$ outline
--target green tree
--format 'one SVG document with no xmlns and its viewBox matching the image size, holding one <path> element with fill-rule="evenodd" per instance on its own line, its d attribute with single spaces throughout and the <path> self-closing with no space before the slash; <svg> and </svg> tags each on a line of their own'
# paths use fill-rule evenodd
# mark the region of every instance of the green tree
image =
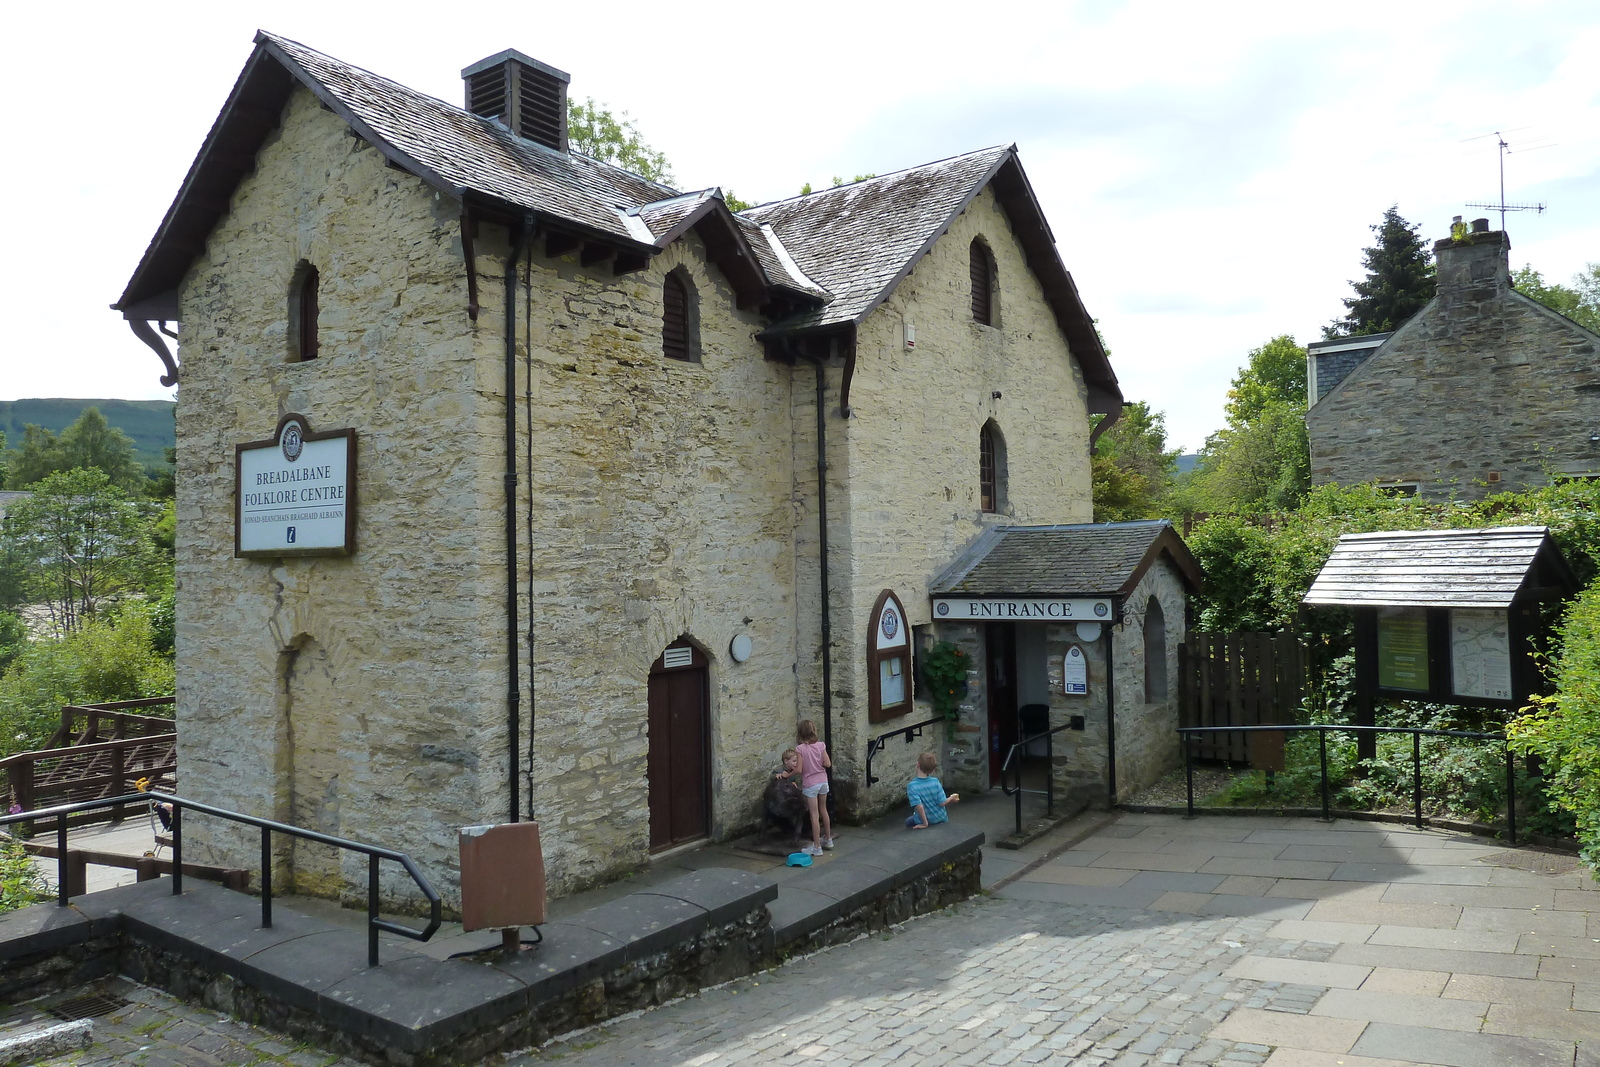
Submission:
<svg viewBox="0 0 1600 1067">
<path fill-rule="evenodd" d="M 1377 243 L 1363 251 L 1363 264 L 1369 272 L 1364 280 L 1350 283 L 1358 295 L 1342 301 L 1348 314 L 1324 329 L 1324 337 L 1378 333 L 1397 329 L 1433 298 L 1435 291 L 1435 275 L 1431 252 L 1418 233 L 1419 227 L 1406 222 L 1395 204 L 1384 212 L 1381 222 L 1370 227 L 1378 238 Z"/>
<path fill-rule="evenodd" d="M 1525 295 L 1594 332 L 1600 333 L 1600 263 L 1591 263 L 1573 279 L 1574 285 L 1570 287 L 1555 283 L 1547 283 L 1540 272 L 1528 264 L 1512 273 L 1513 286 Z"/>
<path fill-rule="evenodd" d="M 1249 353 L 1246 364 L 1231 383 L 1225 410 L 1226 426 L 1206 439 L 1196 468 L 1174 501 L 1186 512 L 1245 512 L 1280 511 L 1296 507 L 1309 488 L 1309 443 L 1304 421 L 1306 406 L 1305 351 L 1290 335 L 1279 335 Z"/>
<path fill-rule="evenodd" d="M 616 114 L 590 97 L 581 102 L 568 99 L 568 143 L 572 150 L 622 168 L 649 180 L 669 185 L 675 180 L 669 163 L 664 154 L 648 145 L 626 111 Z"/>
<path fill-rule="evenodd" d="M 137 506 L 96 467 L 53 473 L 34 485 L 31 496 L 11 505 L 7 515 L 5 537 L 29 568 L 32 597 L 47 605 L 58 632 L 71 633 L 95 616 L 103 600 L 131 588 L 148 569 L 146 524 Z"/>
<path fill-rule="evenodd" d="M 1099 439 L 1091 467 L 1095 522 L 1154 518 L 1160 515 L 1165 498 L 1172 485 L 1176 464 L 1176 451 L 1167 451 L 1164 413 L 1152 411 L 1147 402 L 1135 401 L 1124 404 L 1121 415 Z"/>
<path fill-rule="evenodd" d="M 41 427 L 30 424 L 25 426 L 22 447 L 12 455 L 8 484 L 11 489 L 27 489 L 52 473 L 76 469 L 98 468 L 105 473 L 111 484 L 130 492 L 141 490 L 147 478 L 134 458 L 135 450 L 132 440 L 119 429 L 111 426 L 96 407 L 90 406 L 58 437 Z"/>
</svg>

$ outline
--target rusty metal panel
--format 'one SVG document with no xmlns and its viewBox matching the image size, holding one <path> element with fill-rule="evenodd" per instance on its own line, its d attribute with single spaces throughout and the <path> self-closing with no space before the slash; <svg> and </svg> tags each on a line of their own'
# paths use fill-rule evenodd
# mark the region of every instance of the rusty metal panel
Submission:
<svg viewBox="0 0 1600 1067">
<path fill-rule="evenodd" d="M 467 931 L 541 925 L 546 919 L 546 885 L 538 823 L 524 822 L 462 828 L 459 835 L 463 927 Z"/>
</svg>

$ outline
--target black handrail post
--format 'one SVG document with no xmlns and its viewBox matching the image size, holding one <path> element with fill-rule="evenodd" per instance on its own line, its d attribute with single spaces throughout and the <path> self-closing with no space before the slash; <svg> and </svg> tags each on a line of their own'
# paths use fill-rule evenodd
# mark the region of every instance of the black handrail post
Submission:
<svg viewBox="0 0 1600 1067">
<path fill-rule="evenodd" d="M 1420 741 L 1421 733 L 1413 730 L 1414 797 L 1414 805 L 1415 823 L 1418 829 L 1423 828 L 1422 807 L 1422 778 L 1420 768 Z"/>
<path fill-rule="evenodd" d="M 377 966 L 379 962 L 378 925 L 378 894 L 379 890 L 378 855 L 369 854 L 369 871 L 368 930 L 369 966 Z"/>
<path fill-rule="evenodd" d="M 69 898 L 68 877 L 68 836 L 67 832 L 68 824 L 67 816 L 64 814 L 57 817 L 58 887 L 58 907 L 68 907 Z"/>
<path fill-rule="evenodd" d="M 1192 760 L 1192 748 L 1189 735 L 1180 731 L 1180 744 L 1182 745 L 1186 779 L 1187 801 L 1187 818 L 1195 818 L 1193 771 Z"/>
<path fill-rule="evenodd" d="M 261 844 L 260 848 L 261 864 L 261 891 L 262 903 L 261 910 L 262 920 L 261 925 L 264 930 L 272 927 L 272 868 L 270 828 L 263 826 L 261 830 Z"/>
<path fill-rule="evenodd" d="M 1053 793 L 1054 773 L 1053 750 L 1053 731 L 1045 733 L 1046 749 L 1046 784 L 1047 806 L 1047 817 L 1053 818 Z"/>
<path fill-rule="evenodd" d="M 1327 766 L 1327 726 L 1319 726 L 1318 730 L 1320 749 L 1321 793 L 1322 807 L 1322 821 L 1331 821 L 1330 812 L 1328 771 Z"/>
<path fill-rule="evenodd" d="M 1515 846 L 1517 842 L 1516 804 L 1515 793 L 1515 766 L 1513 753 L 1508 744 L 1505 749 L 1507 778 L 1507 803 L 1510 844 Z"/>
<path fill-rule="evenodd" d="M 183 853 L 182 830 L 182 805 L 173 801 L 171 815 L 172 823 L 173 885 L 172 891 L 174 895 L 182 895 L 182 869 Z"/>
</svg>

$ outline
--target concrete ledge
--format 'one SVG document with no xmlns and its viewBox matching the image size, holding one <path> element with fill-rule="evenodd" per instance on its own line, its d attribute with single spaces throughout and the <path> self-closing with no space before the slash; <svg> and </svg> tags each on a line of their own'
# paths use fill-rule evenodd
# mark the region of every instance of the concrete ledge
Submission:
<svg viewBox="0 0 1600 1067">
<path fill-rule="evenodd" d="M 793 869 L 782 882 L 740 870 L 704 869 L 542 926 L 543 944 L 510 958 L 489 952 L 470 960 L 439 960 L 384 939 L 381 966 L 368 968 L 366 932 L 277 907 L 272 929 L 260 929 L 260 900 L 208 883 L 188 883 L 182 896 L 172 896 L 170 878 L 80 897 L 66 910 L 46 903 L 0 917 L 0 999 L 37 996 L 118 972 L 187 1000 L 367 1061 L 419 1067 L 478 1061 L 496 1051 L 543 1043 L 556 1034 L 664 1002 L 698 988 L 753 973 L 792 953 L 841 942 L 965 898 L 978 891 L 983 833 L 947 824 L 833 858 L 813 869 Z"/>
</svg>

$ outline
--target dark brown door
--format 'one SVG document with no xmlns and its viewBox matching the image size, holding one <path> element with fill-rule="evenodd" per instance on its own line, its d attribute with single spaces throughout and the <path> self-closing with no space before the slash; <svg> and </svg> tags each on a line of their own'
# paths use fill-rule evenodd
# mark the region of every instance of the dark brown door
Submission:
<svg viewBox="0 0 1600 1067">
<path fill-rule="evenodd" d="M 665 651 L 651 667 L 648 694 L 648 759 L 647 763 L 651 851 L 657 851 L 706 836 L 709 831 L 709 782 L 708 673 L 705 655 L 682 639 Z"/>
<path fill-rule="evenodd" d="M 1017 697 L 1015 639 L 1015 625 L 1011 623 L 988 623 L 985 628 L 985 638 L 987 662 L 987 709 L 990 745 L 989 782 L 991 786 L 1000 784 L 1002 765 L 1011 747 L 1017 740 Z"/>
</svg>

